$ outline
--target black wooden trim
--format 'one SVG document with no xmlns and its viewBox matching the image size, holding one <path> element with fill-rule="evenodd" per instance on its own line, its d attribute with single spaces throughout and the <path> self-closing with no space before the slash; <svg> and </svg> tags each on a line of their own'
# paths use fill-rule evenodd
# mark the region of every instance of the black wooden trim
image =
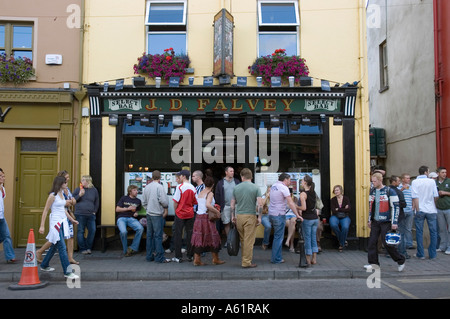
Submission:
<svg viewBox="0 0 450 319">
<path fill-rule="evenodd" d="M 356 176 L 355 153 L 355 122 L 354 118 L 343 118 L 343 158 L 344 192 L 347 197 L 349 197 L 352 206 L 352 210 L 350 216 L 352 221 L 349 230 L 348 237 L 356 237 Z"/>
<path fill-rule="evenodd" d="M 323 133 L 321 137 L 320 146 L 320 162 L 321 184 L 321 194 L 317 194 L 322 197 L 321 198 L 324 205 L 322 212 L 322 217 L 329 219 L 330 213 L 330 164 L 330 156 L 331 158 L 330 149 L 330 141 L 329 122 L 330 118 L 327 116 L 326 122 L 322 123 L 322 129 Z"/>
<path fill-rule="evenodd" d="M 123 132 L 124 120 L 126 119 L 123 117 L 119 117 L 119 121 L 116 130 L 116 185 L 115 198 L 117 202 L 124 194 L 124 174 L 125 170 L 124 165 L 125 165 L 124 152 L 124 140 L 122 132 Z"/>
<path fill-rule="evenodd" d="M 100 200 L 101 198 L 102 186 L 102 117 L 91 117 L 90 122 L 90 156 L 89 160 L 90 164 L 90 173 L 89 173 L 92 178 L 94 185 L 98 191 Z M 97 224 L 101 224 L 101 199 L 100 204 L 99 209 L 97 213 L 96 220 Z"/>
</svg>

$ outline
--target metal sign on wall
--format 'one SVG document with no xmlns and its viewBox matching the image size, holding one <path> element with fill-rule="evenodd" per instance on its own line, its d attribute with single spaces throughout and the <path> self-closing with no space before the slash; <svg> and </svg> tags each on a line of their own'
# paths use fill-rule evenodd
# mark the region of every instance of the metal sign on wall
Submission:
<svg viewBox="0 0 450 319">
<path fill-rule="evenodd" d="M 233 76 L 233 45 L 234 37 L 233 33 L 234 23 L 234 18 L 226 9 L 222 9 L 214 18 L 214 53 L 213 72 L 213 76 L 222 76 L 224 75 Z"/>
</svg>

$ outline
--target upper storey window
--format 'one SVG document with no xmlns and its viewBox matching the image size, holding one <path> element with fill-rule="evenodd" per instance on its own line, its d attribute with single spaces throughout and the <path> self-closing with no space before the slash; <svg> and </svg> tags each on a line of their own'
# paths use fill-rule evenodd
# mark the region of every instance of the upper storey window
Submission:
<svg viewBox="0 0 450 319">
<path fill-rule="evenodd" d="M 272 54 L 277 49 L 284 48 L 287 55 L 299 55 L 299 18 L 298 1 L 292 1 L 260 0 L 258 3 L 258 39 L 259 45 L 258 56 L 263 56 Z"/>
<path fill-rule="evenodd" d="M 17 22 L 0 22 L 0 53 L 4 53 L 8 56 L 14 55 L 15 58 L 24 57 L 29 58 L 31 61 L 33 58 L 33 25 L 25 23 Z"/>
<path fill-rule="evenodd" d="M 147 1 L 146 18 L 145 22 L 147 26 L 147 53 L 152 54 L 156 54 L 164 52 L 164 50 L 170 47 L 173 48 L 176 54 L 187 54 L 187 41 L 186 28 L 187 4 L 186 0 L 180 0 L 176 1 Z"/>
</svg>

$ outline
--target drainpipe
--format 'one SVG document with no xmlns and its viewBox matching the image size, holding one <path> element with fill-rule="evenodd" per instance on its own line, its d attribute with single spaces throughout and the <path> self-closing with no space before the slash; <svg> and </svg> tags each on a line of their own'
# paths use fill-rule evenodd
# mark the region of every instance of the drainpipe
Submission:
<svg viewBox="0 0 450 319">
<path fill-rule="evenodd" d="M 84 66 L 83 62 L 84 46 L 84 41 L 85 7 L 85 0 L 81 0 L 80 21 L 80 28 L 79 51 L 79 86 L 78 91 L 74 94 L 78 101 L 78 131 L 78 136 L 76 146 L 76 160 L 74 172 L 73 177 L 74 175 L 73 181 L 78 181 L 81 176 L 81 147 L 82 125 L 82 102 L 86 95 L 85 91 L 83 89 L 83 70 Z"/>
<path fill-rule="evenodd" d="M 441 107 L 442 107 L 441 103 L 442 83 L 443 79 L 441 78 L 440 69 L 440 41 L 439 32 L 440 24 L 439 19 L 438 0 L 433 0 L 433 10 L 434 32 L 434 56 L 435 78 L 435 99 L 436 107 L 435 111 L 436 121 L 436 153 L 437 167 L 441 166 L 442 159 L 441 138 Z"/>
</svg>

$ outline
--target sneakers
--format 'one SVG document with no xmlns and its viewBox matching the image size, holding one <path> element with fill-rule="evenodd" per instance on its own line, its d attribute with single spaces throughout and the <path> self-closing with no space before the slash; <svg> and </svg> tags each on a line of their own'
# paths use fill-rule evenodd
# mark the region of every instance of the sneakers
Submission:
<svg viewBox="0 0 450 319">
<path fill-rule="evenodd" d="M 372 270 L 373 268 L 372 264 L 367 264 L 363 266 L 365 267 L 364 268 L 367 270 Z"/>
<path fill-rule="evenodd" d="M 79 276 L 74 273 L 67 273 L 69 274 L 64 274 L 64 277 L 69 279 L 73 279 L 74 280 L 79 278 Z M 44 268 L 40 267 L 41 270 L 47 272 L 51 272 L 55 270 L 55 268 L 49 267 Z"/>
<path fill-rule="evenodd" d="M 175 257 L 174 256 L 171 260 L 172 262 L 181 263 L 182 261 L 183 260 Z"/>
<path fill-rule="evenodd" d="M 404 264 L 398 265 L 398 271 L 401 272 L 404 270 L 405 266 L 406 263 L 402 263 Z"/>
<path fill-rule="evenodd" d="M 73 273 L 68 273 L 70 274 L 65 274 L 64 277 L 70 279 L 74 280 L 79 278 L 79 276 Z"/>
<path fill-rule="evenodd" d="M 445 253 L 446 255 L 450 255 L 450 247 L 446 249 Z"/>
</svg>

